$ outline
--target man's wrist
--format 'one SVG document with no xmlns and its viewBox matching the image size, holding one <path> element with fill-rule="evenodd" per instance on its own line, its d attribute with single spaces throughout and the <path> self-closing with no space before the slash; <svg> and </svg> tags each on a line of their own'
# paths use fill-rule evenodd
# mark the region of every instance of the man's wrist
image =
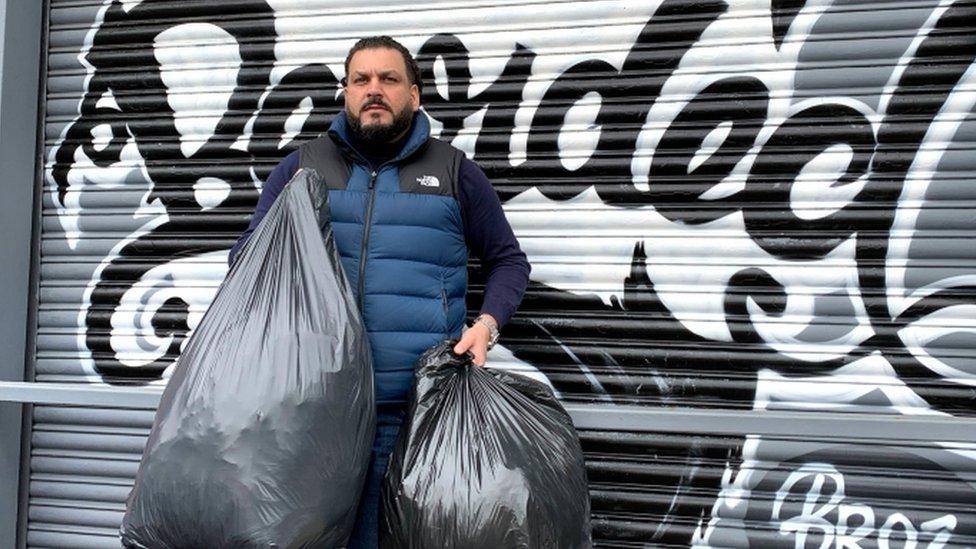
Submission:
<svg viewBox="0 0 976 549">
<path fill-rule="evenodd" d="M 485 313 L 483 313 L 474 319 L 473 324 L 483 324 L 489 331 L 488 349 L 491 349 L 496 344 L 499 337 L 499 328 L 497 320 L 492 315 Z"/>
</svg>

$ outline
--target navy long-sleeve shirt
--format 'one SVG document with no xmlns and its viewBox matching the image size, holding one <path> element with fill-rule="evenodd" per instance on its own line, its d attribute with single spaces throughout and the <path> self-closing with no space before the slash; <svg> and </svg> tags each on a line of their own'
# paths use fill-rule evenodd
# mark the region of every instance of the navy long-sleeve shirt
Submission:
<svg viewBox="0 0 976 549">
<path fill-rule="evenodd" d="M 509 320 L 519 305 L 529 280 L 530 266 L 505 216 L 499 200 L 484 172 L 471 160 L 464 158 L 459 171 L 458 197 L 464 228 L 465 240 L 470 252 L 480 258 L 486 275 L 486 282 L 481 312 L 489 314 L 502 326 Z M 286 184 L 299 169 L 299 152 L 295 150 L 275 167 L 264 185 L 257 205 L 248 228 L 240 237 L 230 252 L 229 262 L 233 263 L 235 256 L 267 213 L 271 206 Z M 386 159 L 366 156 L 376 164 Z"/>
</svg>

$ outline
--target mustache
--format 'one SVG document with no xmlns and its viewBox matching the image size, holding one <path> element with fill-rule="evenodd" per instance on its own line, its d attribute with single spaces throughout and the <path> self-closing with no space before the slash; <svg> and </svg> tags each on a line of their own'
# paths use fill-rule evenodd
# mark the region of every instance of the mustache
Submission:
<svg viewBox="0 0 976 549">
<path fill-rule="evenodd" d="M 389 111 L 392 111 L 392 108 L 379 97 L 374 97 L 367 100 L 361 105 L 361 109 L 365 109 L 373 105 L 378 105 L 384 108 Z"/>
</svg>

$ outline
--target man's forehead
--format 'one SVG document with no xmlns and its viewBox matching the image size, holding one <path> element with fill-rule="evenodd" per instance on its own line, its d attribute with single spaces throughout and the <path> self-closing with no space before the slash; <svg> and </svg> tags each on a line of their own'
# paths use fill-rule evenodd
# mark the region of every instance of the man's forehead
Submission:
<svg viewBox="0 0 976 549">
<path fill-rule="evenodd" d="M 406 68 L 404 58 L 397 50 L 383 47 L 369 48 L 357 51 L 350 60 L 349 67 L 350 73 L 357 72 L 383 72 L 394 71 L 400 73 L 404 73 Z"/>
</svg>

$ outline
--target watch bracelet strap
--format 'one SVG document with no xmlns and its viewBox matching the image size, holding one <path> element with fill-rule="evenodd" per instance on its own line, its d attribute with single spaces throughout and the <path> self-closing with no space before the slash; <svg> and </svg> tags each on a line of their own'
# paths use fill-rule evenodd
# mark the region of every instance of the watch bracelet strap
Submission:
<svg viewBox="0 0 976 549">
<path fill-rule="evenodd" d="M 474 323 L 481 323 L 489 329 L 490 337 L 488 348 L 491 349 L 497 342 L 498 338 L 500 335 L 500 330 L 498 324 L 482 314 L 477 316 L 474 320 Z"/>
<path fill-rule="evenodd" d="M 499 327 L 497 323 L 484 314 L 479 314 L 474 320 L 474 322 L 480 322 L 490 329 L 494 331 L 499 331 Z"/>
</svg>

